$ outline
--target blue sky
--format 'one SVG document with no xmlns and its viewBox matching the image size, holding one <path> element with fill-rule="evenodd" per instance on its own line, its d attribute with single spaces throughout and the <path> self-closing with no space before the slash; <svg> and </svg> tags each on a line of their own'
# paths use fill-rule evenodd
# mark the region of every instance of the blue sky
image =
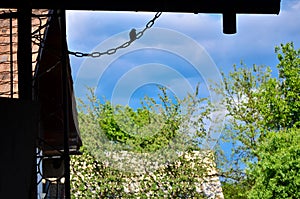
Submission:
<svg viewBox="0 0 300 199">
<path fill-rule="evenodd" d="M 203 59 L 211 59 L 209 65 L 203 65 L 202 73 L 208 68 L 216 67 L 220 71 L 230 72 L 233 64 L 238 64 L 242 61 L 249 66 L 253 64 L 275 66 L 277 62 L 273 47 L 293 40 L 296 48 L 300 48 L 300 1 L 294 0 L 282 0 L 280 15 L 258 15 L 254 14 L 248 15 L 237 14 L 237 33 L 232 35 L 225 35 L 222 31 L 222 16 L 218 14 L 166 13 L 164 12 L 150 29 L 146 30 L 142 37 L 125 49 L 119 49 L 114 55 L 105 55 L 98 58 L 78 58 L 70 55 L 76 97 L 84 97 L 81 84 L 97 88 L 96 92 L 99 97 L 104 96 L 108 99 L 131 98 L 126 100 L 116 100 L 116 102 L 134 104 L 143 94 L 155 95 L 154 84 L 158 83 L 168 87 L 178 96 L 184 96 L 184 91 L 191 91 L 197 83 L 201 82 L 200 86 L 204 95 L 209 94 L 206 74 L 201 74 L 195 65 L 201 63 L 190 61 L 191 57 L 196 57 Z M 154 16 L 156 12 L 135 12 L 95 11 L 67 11 L 67 36 L 69 51 L 91 52 L 98 51 L 102 52 L 120 45 L 129 39 L 129 32 L 133 28 L 140 32 Z M 178 53 L 174 52 L 174 48 L 178 48 L 182 48 Z M 93 69 L 88 67 L 91 63 L 95 65 Z M 187 56 L 181 56 L 182 52 L 187 53 Z M 205 51 L 204 56 L 201 52 Z"/>
</svg>

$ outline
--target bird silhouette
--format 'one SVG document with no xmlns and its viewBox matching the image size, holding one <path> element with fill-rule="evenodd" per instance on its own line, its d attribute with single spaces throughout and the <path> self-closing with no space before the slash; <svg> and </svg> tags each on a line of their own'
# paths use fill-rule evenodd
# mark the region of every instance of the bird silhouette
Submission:
<svg viewBox="0 0 300 199">
<path fill-rule="evenodd" d="M 130 40 L 130 42 L 134 42 L 132 41 L 136 40 L 136 29 L 133 28 L 130 32 L 129 34 Z"/>
</svg>

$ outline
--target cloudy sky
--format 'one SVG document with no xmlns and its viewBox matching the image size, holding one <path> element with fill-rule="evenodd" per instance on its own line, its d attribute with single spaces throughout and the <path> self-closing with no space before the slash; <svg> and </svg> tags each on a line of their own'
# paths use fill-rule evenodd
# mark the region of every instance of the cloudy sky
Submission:
<svg viewBox="0 0 300 199">
<path fill-rule="evenodd" d="M 143 95 L 155 95 L 155 84 L 167 86 L 174 94 L 180 97 L 194 89 L 196 84 L 200 82 L 200 87 L 204 95 L 209 95 L 208 80 L 221 81 L 219 74 L 220 70 L 226 72 L 231 71 L 233 63 L 239 65 L 241 61 L 250 66 L 254 64 L 276 66 L 277 62 L 274 47 L 283 43 L 293 41 L 296 48 L 300 48 L 300 0 L 282 0 L 280 15 L 267 14 L 237 15 L 237 33 L 232 35 L 222 34 L 222 16 L 217 14 L 167 13 L 162 13 L 156 20 L 152 27 L 147 29 L 141 37 L 126 48 L 121 48 L 111 55 L 104 55 L 94 58 L 70 56 L 76 97 L 84 97 L 84 90 L 86 86 L 96 88 L 96 92 L 99 97 L 104 97 L 117 103 L 126 103 L 133 105 Z M 129 41 L 129 32 L 133 27 L 139 32 L 143 30 L 148 22 L 155 16 L 156 12 L 126 12 L 98 11 L 67 11 L 67 37 L 69 50 L 83 52 L 103 52 L 117 47 Z"/>
</svg>

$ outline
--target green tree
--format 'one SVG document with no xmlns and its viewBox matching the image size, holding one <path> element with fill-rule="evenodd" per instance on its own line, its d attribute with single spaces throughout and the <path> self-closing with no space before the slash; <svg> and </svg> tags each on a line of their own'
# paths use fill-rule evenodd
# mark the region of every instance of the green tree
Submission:
<svg viewBox="0 0 300 199">
<path fill-rule="evenodd" d="M 159 100 L 146 96 L 141 102 L 141 106 L 135 110 L 127 105 L 114 105 L 109 101 L 105 100 L 102 104 L 99 99 L 95 96 L 92 88 L 89 88 L 88 103 L 84 103 L 83 100 L 79 99 L 79 124 L 81 128 L 81 135 L 83 138 L 83 142 L 87 149 L 97 156 L 97 151 L 110 150 L 126 150 L 138 152 L 154 152 L 163 148 L 171 146 L 182 150 L 187 146 L 197 148 L 206 135 L 205 124 L 205 119 L 209 116 L 205 106 L 206 98 L 199 98 L 199 88 L 197 85 L 195 93 L 189 94 L 183 99 L 179 99 L 175 96 L 171 97 L 167 92 L 167 88 L 158 86 L 160 92 L 158 95 Z"/>
<path fill-rule="evenodd" d="M 227 110 L 227 120 L 223 135 L 224 141 L 232 142 L 232 156 L 225 162 L 223 159 L 219 167 L 223 169 L 222 174 L 226 180 L 224 188 L 237 184 L 240 189 L 240 194 L 235 194 L 235 198 L 244 197 L 248 197 L 247 190 L 254 188 L 259 191 L 259 179 L 258 181 L 246 172 L 248 164 L 260 166 L 252 166 L 252 168 L 257 169 L 264 167 L 267 163 L 265 159 L 266 153 L 263 152 L 262 146 L 266 147 L 271 142 L 266 142 L 275 131 L 279 136 L 291 128 L 299 128 L 300 108 L 300 50 L 295 50 L 292 42 L 288 43 L 282 44 L 274 49 L 279 61 L 277 66 L 278 72 L 278 76 L 272 76 L 272 72 L 270 67 L 253 65 L 252 67 L 248 67 L 242 63 L 240 67 L 234 66 L 232 71 L 227 75 L 223 72 L 224 84 L 225 90 L 218 90 L 224 97 L 224 104 Z M 290 178 L 289 185 L 295 184 L 295 178 Z M 271 180 L 269 175 L 264 180 Z M 288 147 L 288 145 L 283 144 L 282 147 Z M 275 154 L 280 151 L 274 151 Z M 283 154 L 277 154 L 278 157 Z M 277 162 L 280 163 L 280 157 Z M 228 193 L 233 194 L 229 190 Z M 298 149 L 300 144 L 297 144 Z"/>
<path fill-rule="evenodd" d="M 249 164 L 249 169 L 247 173 L 250 179 L 254 182 L 250 190 L 247 194 L 249 198 L 254 199 L 293 199 L 300 198 L 300 129 L 296 128 L 289 128 L 291 129 L 284 130 L 279 133 L 277 132 L 273 132 L 269 133 L 264 141 L 260 145 L 257 150 L 257 152 L 260 156 L 260 161 L 254 164 L 253 163 Z"/>
</svg>

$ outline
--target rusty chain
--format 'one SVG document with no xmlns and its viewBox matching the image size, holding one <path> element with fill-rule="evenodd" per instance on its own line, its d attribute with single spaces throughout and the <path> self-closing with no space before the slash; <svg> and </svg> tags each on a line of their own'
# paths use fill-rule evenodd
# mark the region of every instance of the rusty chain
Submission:
<svg viewBox="0 0 300 199">
<path fill-rule="evenodd" d="M 111 55 L 117 52 L 117 50 L 124 48 L 127 48 L 131 43 L 137 39 L 141 38 L 146 30 L 152 27 L 153 26 L 156 19 L 159 18 L 162 13 L 163 12 L 157 12 L 153 18 L 147 23 L 144 29 L 139 32 L 137 32 L 134 38 L 135 39 L 130 39 L 130 40 L 115 48 L 108 49 L 107 51 L 101 52 L 94 52 L 88 53 L 76 52 L 68 51 L 69 54 L 78 57 L 90 57 L 95 58 L 99 57 L 103 55 Z"/>
</svg>

